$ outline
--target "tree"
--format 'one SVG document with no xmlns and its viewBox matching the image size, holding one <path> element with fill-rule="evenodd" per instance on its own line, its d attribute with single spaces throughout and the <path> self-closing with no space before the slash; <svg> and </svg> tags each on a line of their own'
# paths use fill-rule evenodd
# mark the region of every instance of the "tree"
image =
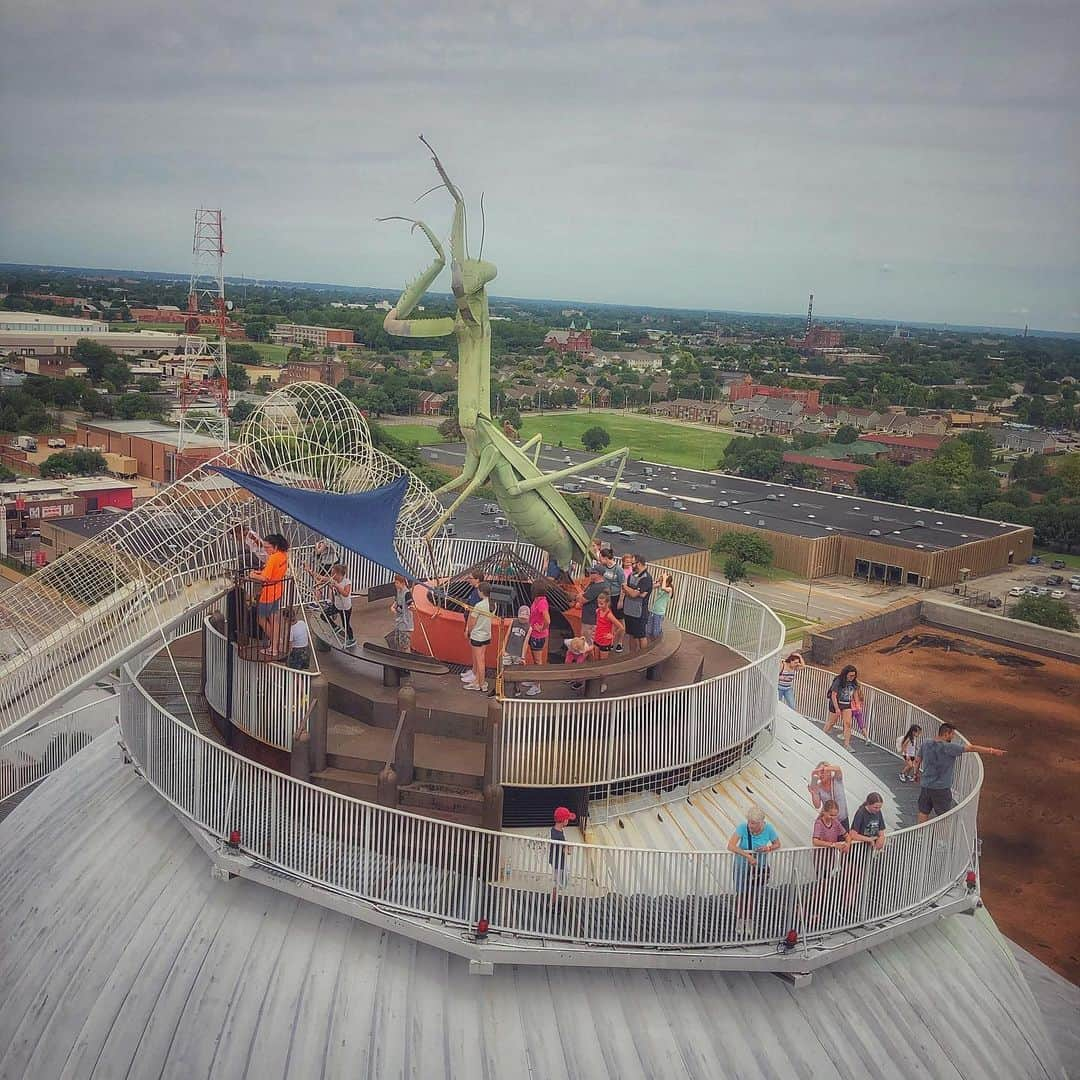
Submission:
<svg viewBox="0 0 1080 1080">
<path fill-rule="evenodd" d="M 783 465 L 782 454 L 776 450 L 753 449 L 743 454 L 740 459 L 736 470 L 740 475 L 754 479 L 768 481 L 775 479 L 781 472 Z"/>
<path fill-rule="evenodd" d="M 444 439 L 453 442 L 458 442 L 463 441 L 463 435 L 456 417 L 452 416 L 442 421 L 438 426 L 437 430 Z"/>
<path fill-rule="evenodd" d="M 609 445 L 610 441 L 610 434 L 605 428 L 599 425 L 595 425 L 582 433 L 581 442 L 585 449 L 595 453 L 600 451 Z"/>
<path fill-rule="evenodd" d="M 227 377 L 230 388 L 234 390 L 241 391 L 249 389 L 251 384 L 250 377 L 244 367 L 239 363 L 234 363 L 231 360 L 227 362 Z"/>
<path fill-rule="evenodd" d="M 698 529 L 683 517 L 672 512 L 666 512 L 658 519 L 652 521 L 648 531 L 650 535 L 676 543 L 688 545 L 698 545 L 703 541 Z"/>
<path fill-rule="evenodd" d="M 894 463 L 884 462 L 857 473 L 855 483 L 859 493 L 872 498 L 894 501 L 900 498 L 905 486 L 903 469 Z"/>
<path fill-rule="evenodd" d="M 1056 477 L 1061 483 L 1065 494 L 1071 498 L 1080 497 L 1080 453 L 1074 453 L 1066 456 L 1062 459 L 1056 471 Z"/>
<path fill-rule="evenodd" d="M 965 431 L 959 436 L 959 440 L 965 443 L 971 448 L 973 466 L 978 469 L 987 469 L 994 463 L 995 445 L 992 437 L 988 432 L 981 430 Z"/>
<path fill-rule="evenodd" d="M 113 415 L 112 403 L 107 396 L 91 388 L 87 388 L 82 395 L 80 404 L 83 410 L 89 414 L 91 418 L 99 415 L 109 417 Z"/>
<path fill-rule="evenodd" d="M 245 422 L 252 414 L 256 409 L 250 402 L 242 400 L 232 407 L 229 414 L 229 418 L 231 422 L 238 424 Z"/>
<path fill-rule="evenodd" d="M 513 428 L 519 430 L 522 422 L 520 411 L 516 406 L 509 405 L 504 408 L 501 418 L 504 422 L 509 424 Z"/>
<path fill-rule="evenodd" d="M 1080 626 L 1067 603 L 1063 601 L 1041 596 L 1024 596 L 1013 605 L 1009 612 L 1012 618 L 1060 630 L 1075 632 Z"/>
<path fill-rule="evenodd" d="M 17 476 L 15 472 L 3 465 L 0 465 L 0 482 L 9 482 L 15 480 Z"/>
<path fill-rule="evenodd" d="M 262 356 L 253 346 L 244 342 L 233 342 L 228 345 L 228 359 L 242 364 L 258 365 L 262 363 Z"/>
<path fill-rule="evenodd" d="M 118 355 L 109 347 L 89 339 L 80 339 L 72 351 L 72 359 L 77 363 L 86 367 L 92 381 L 97 382 L 102 381 L 106 364 L 119 360 Z"/>
<path fill-rule="evenodd" d="M 849 424 L 842 424 L 835 433 L 832 438 L 832 442 L 838 444 L 851 444 L 856 442 L 859 437 L 859 432 L 857 428 Z"/>
<path fill-rule="evenodd" d="M 273 392 L 274 387 L 273 383 L 269 377 L 264 375 L 257 380 L 255 387 L 255 392 L 261 395 L 268 395 Z"/>
<path fill-rule="evenodd" d="M 735 555 L 731 555 L 725 560 L 723 571 L 725 577 L 729 584 L 733 584 L 746 578 L 747 572 L 745 563 Z"/>
<path fill-rule="evenodd" d="M 46 458 L 39 468 L 41 477 L 46 478 L 75 475 L 92 475 L 104 472 L 106 468 L 106 461 L 100 452 L 88 450 L 75 450 L 75 451 L 55 453 Z"/>
<path fill-rule="evenodd" d="M 251 317 L 245 323 L 245 334 L 249 340 L 259 342 L 264 342 L 268 340 L 270 327 L 270 320 L 260 317 Z"/>
<path fill-rule="evenodd" d="M 718 537 L 711 549 L 714 553 L 734 556 L 744 563 L 749 563 L 764 567 L 771 565 L 774 557 L 773 549 L 764 539 L 755 533 L 729 532 Z"/>
</svg>

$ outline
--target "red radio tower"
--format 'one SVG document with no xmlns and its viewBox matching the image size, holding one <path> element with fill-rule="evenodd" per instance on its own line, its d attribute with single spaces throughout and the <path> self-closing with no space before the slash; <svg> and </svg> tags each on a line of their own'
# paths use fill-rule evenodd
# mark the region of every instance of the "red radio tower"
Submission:
<svg viewBox="0 0 1080 1080">
<path fill-rule="evenodd" d="M 222 210 L 201 208 L 195 211 L 193 242 L 193 267 L 190 281 L 185 326 L 184 369 L 179 388 L 180 425 L 178 453 L 183 454 L 185 433 L 198 430 L 216 439 L 227 450 L 229 445 L 229 394 L 227 376 L 226 334 L 227 310 L 224 292 Z M 218 332 L 218 341 L 210 341 L 198 333 L 203 325 L 215 326 Z M 193 403 L 207 396 L 213 400 L 212 406 L 192 410 Z M 209 310 L 204 314 L 200 309 L 204 299 Z"/>
</svg>

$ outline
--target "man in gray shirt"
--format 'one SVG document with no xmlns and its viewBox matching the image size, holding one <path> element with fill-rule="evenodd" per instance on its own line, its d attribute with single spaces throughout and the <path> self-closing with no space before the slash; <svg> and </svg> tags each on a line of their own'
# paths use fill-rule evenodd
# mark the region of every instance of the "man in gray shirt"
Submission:
<svg viewBox="0 0 1080 1080">
<path fill-rule="evenodd" d="M 961 754 L 968 752 L 983 753 L 994 756 L 1004 755 L 1006 751 L 996 748 L 954 741 L 955 728 L 947 723 L 942 723 L 935 739 L 926 739 L 920 744 L 916 766 L 917 774 L 921 772 L 921 788 L 918 803 L 918 823 L 926 822 L 932 814 L 941 815 L 953 807 L 952 790 L 956 763 Z"/>
</svg>

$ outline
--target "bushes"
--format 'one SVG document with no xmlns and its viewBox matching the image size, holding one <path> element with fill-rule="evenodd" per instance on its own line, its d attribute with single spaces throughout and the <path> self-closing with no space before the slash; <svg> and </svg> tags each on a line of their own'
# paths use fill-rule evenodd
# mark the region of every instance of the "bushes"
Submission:
<svg viewBox="0 0 1080 1080">
<path fill-rule="evenodd" d="M 710 549 L 717 554 L 727 554 L 744 563 L 749 563 L 764 567 L 770 566 L 774 556 L 772 548 L 763 538 L 753 533 L 730 532 L 719 536 Z"/>
<path fill-rule="evenodd" d="M 1010 609 L 1009 614 L 1012 618 L 1055 629 L 1075 632 L 1080 626 L 1067 603 L 1047 597 L 1024 596 Z"/>
</svg>

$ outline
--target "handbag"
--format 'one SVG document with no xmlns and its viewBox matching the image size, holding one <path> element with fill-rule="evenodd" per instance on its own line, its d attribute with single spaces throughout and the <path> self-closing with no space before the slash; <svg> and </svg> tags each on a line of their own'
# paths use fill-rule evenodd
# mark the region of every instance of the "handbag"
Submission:
<svg viewBox="0 0 1080 1080">
<path fill-rule="evenodd" d="M 748 876 L 754 884 L 766 884 L 769 879 L 771 868 L 761 863 L 762 853 L 754 853 L 753 838 L 748 823 L 745 827 L 748 846 L 746 850 L 753 854 L 758 861 L 755 865 L 747 865 Z"/>
<path fill-rule="evenodd" d="M 865 732 L 864 716 L 862 709 L 857 707 L 852 709 L 852 717 L 855 725 L 859 732 Z"/>
</svg>

